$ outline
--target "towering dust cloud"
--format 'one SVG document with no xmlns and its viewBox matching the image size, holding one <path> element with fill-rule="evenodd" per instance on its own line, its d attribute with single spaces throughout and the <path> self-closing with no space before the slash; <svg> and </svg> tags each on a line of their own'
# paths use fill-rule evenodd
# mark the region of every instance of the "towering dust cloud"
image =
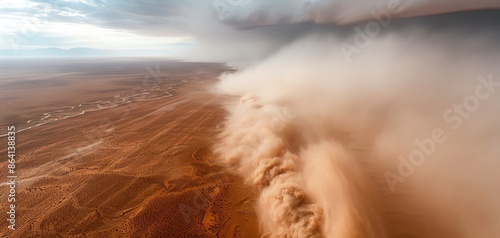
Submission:
<svg viewBox="0 0 500 238">
<path fill-rule="evenodd" d="M 325 32 L 309 34 L 284 47 L 264 60 L 236 72 L 223 75 L 216 89 L 218 93 L 233 96 L 234 100 L 227 105 L 228 117 L 215 149 L 224 164 L 243 177 L 260 192 L 256 208 L 260 221 L 262 233 L 271 237 L 382 237 L 432 237 L 481 238 L 500 237 L 500 190 L 498 170 L 500 166 L 498 143 L 500 139 L 500 72 L 497 67 L 500 57 L 498 47 L 484 35 L 464 38 L 465 34 L 431 33 L 415 27 L 398 34 L 392 33 L 370 39 L 369 46 L 364 48 L 349 61 L 341 46 L 346 40 Z"/>
</svg>

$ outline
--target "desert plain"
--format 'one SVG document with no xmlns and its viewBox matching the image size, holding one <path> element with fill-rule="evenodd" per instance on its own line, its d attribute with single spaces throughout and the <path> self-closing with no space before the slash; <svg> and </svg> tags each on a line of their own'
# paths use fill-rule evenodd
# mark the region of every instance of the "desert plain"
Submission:
<svg viewBox="0 0 500 238">
<path fill-rule="evenodd" d="M 2 61 L 0 88 L 0 125 L 4 133 L 8 126 L 16 125 L 16 231 L 7 230 L 7 165 L 6 159 L 0 160 L 0 209 L 3 215 L 0 230 L 0 237 L 252 237 L 260 236 L 254 207 L 257 192 L 244 184 L 242 178 L 232 175 L 218 163 L 212 147 L 222 126 L 225 114 L 223 97 L 209 91 L 221 73 L 230 69 L 217 64 L 148 59 L 75 59 Z M 0 140 L 0 153 L 4 159 L 7 154 L 7 139 L 4 135 Z"/>
</svg>

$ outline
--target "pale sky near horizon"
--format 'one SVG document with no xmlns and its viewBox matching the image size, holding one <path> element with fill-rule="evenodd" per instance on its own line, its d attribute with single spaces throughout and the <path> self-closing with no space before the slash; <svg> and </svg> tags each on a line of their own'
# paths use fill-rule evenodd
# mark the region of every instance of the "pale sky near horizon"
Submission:
<svg viewBox="0 0 500 238">
<path fill-rule="evenodd" d="M 151 30 L 140 32 L 139 28 L 148 21 L 151 16 L 145 15 L 141 16 L 130 11 L 136 6 L 128 6 L 117 1 L 83 0 L 9 0 L 0 2 L 0 50 L 24 50 L 44 48 L 57 48 L 66 49 L 79 47 L 109 50 L 153 50 L 174 52 L 184 48 L 188 48 L 194 44 L 192 38 L 185 36 L 170 36 L 162 34 L 162 26 L 158 25 L 158 34 Z"/>
</svg>

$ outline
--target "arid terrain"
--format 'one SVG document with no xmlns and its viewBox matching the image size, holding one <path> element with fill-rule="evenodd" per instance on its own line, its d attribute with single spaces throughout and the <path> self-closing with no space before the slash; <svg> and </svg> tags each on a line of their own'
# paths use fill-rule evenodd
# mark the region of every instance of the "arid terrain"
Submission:
<svg viewBox="0 0 500 238">
<path fill-rule="evenodd" d="M 228 173 L 226 169 L 217 164 L 211 147 L 221 127 L 225 113 L 222 107 L 223 97 L 211 94 L 208 89 L 227 68 L 213 64 L 191 63 L 145 60 L 141 61 L 86 62 L 74 61 L 48 64 L 41 62 L 30 72 L 19 73 L 22 69 L 4 65 L 1 87 L 2 112 L 0 120 L 2 127 L 15 124 L 19 131 L 30 119 L 48 123 L 16 133 L 17 208 L 16 231 L 8 231 L 6 219 L 2 219 L 0 236 L 17 237 L 257 237 L 259 231 L 254 208 L 255 192 L 244 185 L 242 179 Z M 6 181 L 7 161 L 3 159 L 0 163 L 0 177 L 5 180 L 0 188 L 0 209 L 3 215 L 8 210 Z M 70 114 L 83 103 L 89 103 L 88 112 L 76 115 Z M 119 98 L 125 95 L 133 100 L 118 105 L 110 100 Z M 7 138 L 2 136 L 0 151 L 2 159 L 6 153 Z M 153 93 L 159 94 L 153 98 L 140 98 Z M 147 66 L 159 75 L 151 75 Z M 145 77 L 150 83 L 145 87 Z M 162 77 L 155 82 L 153 77 Z M 47 112 L 56 112 L 47 117 Z M 147 93 L 130 95 L 142 91 Z M 102 108 L 104 104 L 113 106 Z"/>
</svg>

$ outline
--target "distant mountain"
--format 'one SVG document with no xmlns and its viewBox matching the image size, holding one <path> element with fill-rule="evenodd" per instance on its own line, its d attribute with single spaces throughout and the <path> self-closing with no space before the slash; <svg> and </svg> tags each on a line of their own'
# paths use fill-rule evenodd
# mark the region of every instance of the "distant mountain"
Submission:
<svg viewBox="0 0 500 238">
<path fill-rule="evenodd" d="M 53 48 L 41 48 L 39 49 L 24 50 L 6 49 L 0 49 L 0 58 L 20 58 L 43 57 L 98 57 L 121 56 L 167 56 L 171 55 L 171 52 L 163 50 L 144 50 L 140 49 L 122 50 L 105 50 L 89 48 L 73 48 L 69 49 Z"/>
</svg>

